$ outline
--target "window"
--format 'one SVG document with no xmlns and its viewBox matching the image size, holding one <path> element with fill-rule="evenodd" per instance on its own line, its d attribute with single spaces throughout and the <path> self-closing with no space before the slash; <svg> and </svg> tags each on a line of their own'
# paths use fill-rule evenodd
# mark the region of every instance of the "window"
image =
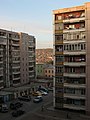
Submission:
<svg viewBox="0 0 90 120">
<path fill-rule="evenodd" d="M 59 51 L 57 52 L 63 51 L 63 46 L 56 46 L 56 51 Z"/>
<path fill-rule="evenodd" d="M 56 67 L 56 73 L 62 73 L 63 71 L 63 67 Z"/>
<path fill-rule="evenodd" d="M 63 62 L 63 56 L 56 56 L 56 62 Z"/>
<path fill-rule="evenodd" d="M 78 35 L 77 33 L 76 38 L 79 39 L 79 34 Z"/>
<path fill-rule="evenodd" d="M 44 71 L 47 73 L 47 70 Z"/>
<path fill-rule="evenodd" d="M 63 35 L 55 35 L 55 40 L 63 40 Z"/>
<path fill-rule="evenodd" d="M 56 83 L 62 83 L 63 81 L 63 77 L 56 77 L 55 79 Z"/>
<path fill-rule="evenodd" d="M 63 28 L 63 24 L 62 23 L 58 23 L 56 24 L 55 25 L 55 30 L 62 30 Z"/>
<path fill-rule="evenodd" d="M 62 16 L 58 15 L 57 18 L 59 20 L 63 19 L 62 18 Z"/>
</svg>

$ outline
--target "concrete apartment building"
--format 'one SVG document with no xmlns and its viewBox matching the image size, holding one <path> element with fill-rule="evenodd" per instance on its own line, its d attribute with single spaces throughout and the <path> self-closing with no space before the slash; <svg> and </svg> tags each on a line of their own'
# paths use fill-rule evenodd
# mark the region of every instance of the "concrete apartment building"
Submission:
<svg viewBox="0 0 90 120">
<path fill-rule="evenodd" d="M 35 53 L 35 49 L 36 43 L 35 45 L 35 40 L 34 36 L 31 36 L 25 33 L 21 33 L 19 34 L 20 36 L 20 42 L 21 46 L 20 49 L 21 63 L 20 62 L 21 70 L 20 68 L 21 72 L 20 70 L 21 74 L 21 84 L 31 83 L 30 82 L 31 80 L 35 80 L 36 76 L 36 71 L 35 73 L 36 69 L 35 71 L 36 67 L 36 64 L 35 66 L 36 62 Z"/>
<path fill-rule="evenodd" d="M 15 86 L 23 84 L 26 84 L 30 82 L 30 80 L 35 78 L 35 40 L 34 36 L 31 36 L 25 33 L 19 33 L 5 30 L 1 29 L 0 30 L 0 89 L 8 87 Z"/>
<path fill-rule="evenodd" d="M 90 2 L 89 2 L 82 5 L 69 8 L 65 8 L 56 10 L 53 11 L 54 23 L 54 68 L 54 107 L 57 108 L 64 108 L 68 109 L 84 111 L 88 114 L 90 115 Z"/>
</svg>

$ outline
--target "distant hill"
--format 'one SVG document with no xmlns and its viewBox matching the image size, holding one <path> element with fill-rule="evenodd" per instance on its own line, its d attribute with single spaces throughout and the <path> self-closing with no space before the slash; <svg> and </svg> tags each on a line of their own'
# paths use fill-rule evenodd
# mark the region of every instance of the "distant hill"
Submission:
<svg viewBox="0 0 90 120">
<path fill-rule="evenodd" d="M 52 48 L 48 48 L 46 49 L 36 49 L 36 62 L 39 63 L 44 63 L 49 62 L 53 60 L 53 49 Z"/>
</svg>

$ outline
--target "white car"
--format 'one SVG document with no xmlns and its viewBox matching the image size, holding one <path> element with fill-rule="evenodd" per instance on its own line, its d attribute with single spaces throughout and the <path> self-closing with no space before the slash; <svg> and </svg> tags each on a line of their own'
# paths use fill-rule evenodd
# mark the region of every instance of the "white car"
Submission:
<svg viewBox="0 0 90 120">
<path fill-rule="evenodd" d="M 44 95 L 48 95 L 48 93 L 42 90 L 40 90 L 41 94 Z"/>
<path fill-rule="evenodd" d="M 38 103 L 43 101 L 43 100 L 42 96 L 38 96 L 34 98 L 33 101 L 34 103 Z"/>
</svg>

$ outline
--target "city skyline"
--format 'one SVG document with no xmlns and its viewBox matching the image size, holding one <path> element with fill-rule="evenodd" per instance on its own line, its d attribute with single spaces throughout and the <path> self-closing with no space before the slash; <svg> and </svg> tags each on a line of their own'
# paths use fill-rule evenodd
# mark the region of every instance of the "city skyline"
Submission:
<svg viewBox="0 0 90 120">
<path fill-rule="evenodd" d="M 2 0 L 0 4 L 0 19 L 1 19 L 0 23 L 1 29 L 6 29 L 8 30 L 20 32 L 21 31 L 29 34 L 35 36 L 36 40 L 36 47 L 37 49 L 42 48 L 52 48 L 53 46 L 53 19 L 52 15 L 53 13 L 52 11 L 56 9 L 72 7 L 73 6 L 78 6 L 85 3 L 86 2 L 90 2 L 87 0 L 79 0 L 74 1 L 70 0 L 60 1 L 59 0 L 55 1 L 48 1 L 37 0 L 39 1 L 26 0 L 20 1 L 22 0 L 17 1 L 17 0 L 14 1 L 10 0 Z"/>
</svg>

